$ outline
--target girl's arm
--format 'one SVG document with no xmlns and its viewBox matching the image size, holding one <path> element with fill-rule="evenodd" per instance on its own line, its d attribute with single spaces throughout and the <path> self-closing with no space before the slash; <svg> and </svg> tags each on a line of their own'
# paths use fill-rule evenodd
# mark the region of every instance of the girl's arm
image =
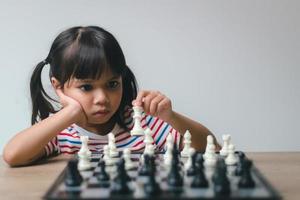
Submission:
<svg viewBox="0 0 300 200">
<path fill-rule="evenodd" d="M 172 110 L 172 105 L 170 99 L 164 95 L 157 91 L 140 91 L 137 96 L 137 98 L 133 101 L 133 105 L 139 106 L 143 107 L 145 112 L 150 115 L 159 117 L 160 118 L 171 125 L 175 129 L 180 132 L 182 137 L 186 130 L 190 131 L 192 138 L 192 147 L 199 151 L 204 151 L 206 147 L 207 137 L 208 135 L 212 135 L 214 137 L 212 133 L 205 127 L 199 123 L 180 114 Z M 216 150 L 220 150 L 220 146 L 215 139 Z"/>
<path fill-rule="evenodd" d="M 169 120 L 166 122 L 168 123 L 175 129 L 180 132 L 182 137 L 186 130 L 190 131 L 192 137 L 192 141 L 191 146 L 197 150 L 200 151 L 204 152 L 206 147 L 207 139 L 207 135 L 211 135 L 214 137 L 217 151 L 220 150 L 220 146 L 217 142 L 214 136 L 208 129 L 201 124 L 193 120 L 174 111 L 173 111 L 171 116 Z"/>
<path fill-rule="evenodd" d="M 67 106 L 58 112 L 45 119 L 38 123 L 20 132 L 11 139 L 4 148 L 4 152 L 3 156 L 5 161 L 11 166 L 16 166 L 29 164 L 45 155 L 44 148 L 48 142 L 52 139 L 61 131 L 73 123 L 76 117 L 81 110 L 79 110 L 71 106 Z"/>
<path fill-rule="evenodd" d="M 63 93 L 62 89 L 55 87 L 56 93 L 59 96 L 61 105 L 63 105 L 63 109 L 38 123 L 22 131 L 13 137 L 8 143 L 5 147 L 3 155 L 4 159 L 9 165 L 14 166 L 24 165 L 29 164 L 45 155 L 44 148 L 49 141 L 55 137 L 58 133 L 72 124 L 87 119 L 79 102 L 67 96 Z"/>
</svg>

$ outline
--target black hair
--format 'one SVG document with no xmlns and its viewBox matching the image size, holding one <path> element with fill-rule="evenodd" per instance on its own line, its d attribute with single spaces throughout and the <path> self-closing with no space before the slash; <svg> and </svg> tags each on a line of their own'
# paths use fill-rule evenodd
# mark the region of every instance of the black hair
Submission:
<svg viewBox="0 0 300 200">
<path fill-rule="evenodd" d="M 35 68 L 31 77 L 30 88 L 32 103 L 32 112 L 31 123 L 32 125 L 48 117 L 52 113 L 57 112 L 51 103 L 54 99 L 49 96 L 45 91 L 42 84 L 41 77 L 42 69 L 46 64 L 50 64 L 49 78 L 53 77 L 57 79 L 62 86 L 72 78 L 85 79 L 99 79 L 104 69 L 110 69 L 114 75 L 119 75 L 122 77 L 123 87 L 123 92 L 120 105 L 114 116 L 118 124 L 127 130 L 124 120 L 123 113 L 127 105 L 131 105 L 132 100 L 136 98 L 137 92 L 137 84 L 135 76 L 127 65 L 121 47 L 113 35 L 102 28 L 95 26 L 89 26 L 85 27 L 77 26 L 68 29 L 59 34 L 55 39 L 51 47 L 47 58 L 39 63 Z"/>
</svg>

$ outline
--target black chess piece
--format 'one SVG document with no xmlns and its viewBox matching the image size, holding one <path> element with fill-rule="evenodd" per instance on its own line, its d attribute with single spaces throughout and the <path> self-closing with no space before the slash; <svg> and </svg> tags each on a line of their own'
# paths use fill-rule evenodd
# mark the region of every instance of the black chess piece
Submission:
<svg viewBox="0 0 300 200">
<path fill-rule="evenodd" d="M 139 171 L 139 175 L 144 176 L 148 176 L 150 175 L 151 167 L 152 169 L 151 163 L 151 159 L 150 155 L 146 154 L 142 156 L 144 156 L 144 162 L 141 167 Z"/>
<path fill-rule="evenodd" d="M 213 175 L 212 180 L 214 184 L 214 189 L 215 195 L 219 196 L 220 195 L 229 195 L 231 191 L 230 188 L 230 184 L 229 180 L 227 176 L 227 167 L 225 163 L 224 159 L 220 159 L 217 161 L 217 165 Z"/>
<path fill-rule="evenodd" d="M 100 171 L 96 174 L 97 179 L 100 181 L 109 181 L 110 178 L 108 173 L 106 172 L 105 167 L 105 161 L 103 160 L 101 160 L 98 165 L 100 167 Z"/>
<path fill-rule="evenodd" d="M 150 170 L 147 182 L 144 185 L 144 189 L 146 193 L 146 194 L 151 195 L 159 195 L 161 192 L 161 190 L 158 183 L 157 183 L 155 179 L 156 167 L 154 163 L 155 159 L 154 157 L 151 157 L 151 170 Z"/>
<path fill-rule="evenodd" d="M 123 158 L 121 158 L 121 159 L 117 164 L 117 175 L 115 179 L 114 178 L 114 183 L 112 186 L 112 194 L 127 194 L 131 193 L 131 191 L 127 184 L 130 180 L 130 178 L 127 173 L 125 169 L 125 162 Z"/>
<path fill-rule="evenodd" d="M 171 169 L 168 175 L 168 182 L 169 186 L 174 187 L 182 187 L 183 185 L 183 178 L 181 174 L 180 173 L 180 169 L 181 171 L 179 164 L 178 152 L 177 147 L 175 144 L 172 151 L 172 162 Z"/>
<path fill-rule="evenodd" d="M 243 152 L 239 151 L 240 152 L 237 152 L 239 159 L 239 163 L 238 161 L 237 166 L 234 173 L 236 174 L 234 175 L 240 176 L 242 175 L 244 166 L 245 154 Z"/>
<path fill-rule="evenodd" d="M 192 181 L 191 186 L 191 187 L 195 188 L 199 187 L 200 188 L 204 188 L 208 187 L 208 182 L 204 172 L 203 158 L 202 155 L 198 154 L 201 156 L 197 156 L 199 159 L 197 163 L 198 164 L 197 167 L 196 173 Z"/>
<path fill-rule="evenodd" d="M 238 186 L 241 188 L 254 188 L 255 186 L 255 182 L 254 182 L 252 177 L 251 174 L 252 161 L 248 159 L 244 159 L 243 164 L 243 168 L 241 177 L 239 181 Z"/>
<path fill-rule="evenodd" d="M 78 166 L 78 161 L 74 159 L 73 159 L 69 161 L 67 166 L 66 177 L 64 181 L 66 186 L 73 187 L 80 186 L 83 180 L 82 175 L 81 177 L 79 170 L 78 172 L 77 164 Z"/>
<path fill-rule="evenodd" d="M 187 176 L 192 176 L 196 175 L 197 169 L 196 163 L 197 153 L 195 152 L 192 156 L 192 165 L 187 171 Z"/>
</svg>

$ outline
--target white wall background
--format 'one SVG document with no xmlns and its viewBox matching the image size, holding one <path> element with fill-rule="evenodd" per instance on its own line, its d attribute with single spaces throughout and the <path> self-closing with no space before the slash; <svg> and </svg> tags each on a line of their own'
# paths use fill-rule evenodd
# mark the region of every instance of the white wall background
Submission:
<svg viewBox="0 0 300 200">
<path fill-rule="evenodd" d="M 123 48 L 128 63 L 136 74 L 141 88 L 160 90 L 172 99 L 174 109 L 203 123 L 221 140 L 221 134 L 230 133 L 238 149 L 249 151 L 300 151 L 300 131 L 300 52 L 300 1 L 253 0 L 249 1 L 200 1 L 196 0 L 176 1 L 146 1 L 134 0 L 112 1 L 68 1 L 64 0 L 40 1 L 8 1 L 0 1 L 0 79 L 1 93 L 0 104 L 1 108 L 0 143 L 1 153 L 5 144 L 14 134 L 30 125 L 30 109 L 29 80 L 33 67 L 47 56 L 51 43 L 59 32 L 74 25 L 98 25 L 104 27 L 115 35 Z"/>
</svg>

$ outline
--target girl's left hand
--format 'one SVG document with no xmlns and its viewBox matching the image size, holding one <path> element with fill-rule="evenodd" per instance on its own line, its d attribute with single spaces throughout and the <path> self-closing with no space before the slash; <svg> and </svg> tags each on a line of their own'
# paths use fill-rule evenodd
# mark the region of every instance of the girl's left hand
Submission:
<svg viewBox="0 0 300 200">
<path fill-rule="evenodd" d="M 138 93 L 137 97 L 132 103 L 133 106 L 142 106 L 146 114 L 149 114 L 153 116 L 158 117 L 163 120 L 167 122 L 170 120 L 173 114 L 172 106 L 171 101 L 170 99 L 158 91 L 151 91 L 143 90 Z"/>
</svg>

